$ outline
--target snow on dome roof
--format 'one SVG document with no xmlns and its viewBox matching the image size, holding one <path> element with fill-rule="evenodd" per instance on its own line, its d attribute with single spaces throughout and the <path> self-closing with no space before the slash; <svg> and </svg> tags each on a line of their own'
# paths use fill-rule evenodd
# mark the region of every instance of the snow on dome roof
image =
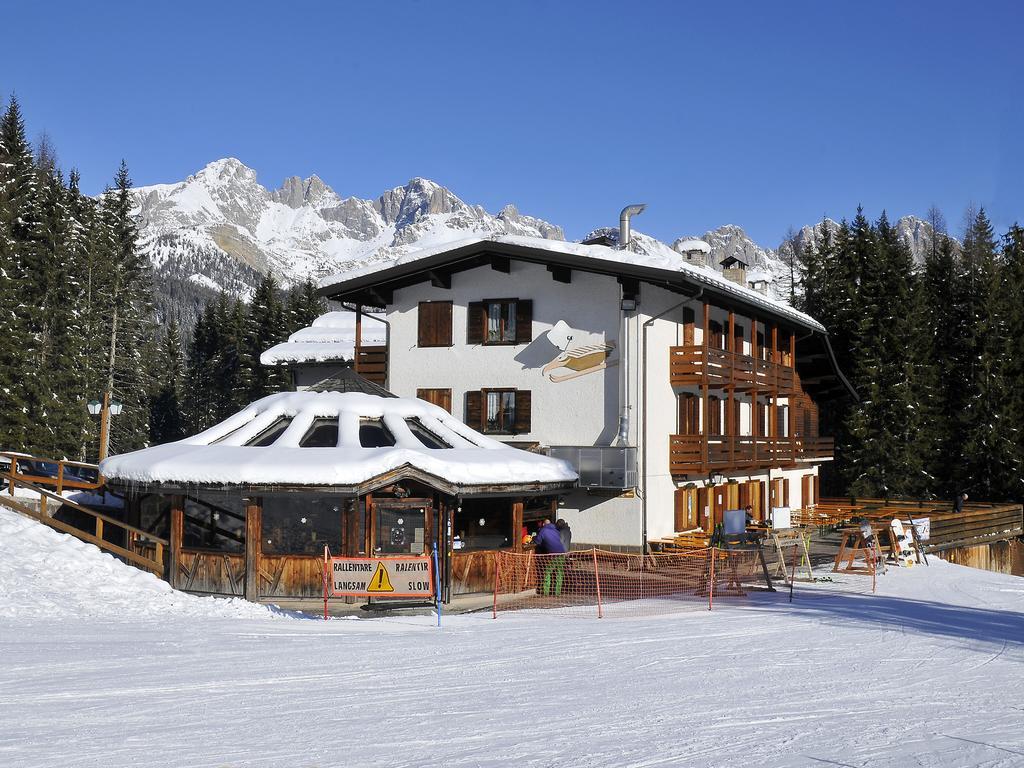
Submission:
<svg viewBox="0 0 1024 768">
<path fill-rule="evenodd" d="M 578 477 L 567 462 L 511 447 L 476 432 L 439 407 L 417 399 L 380 397 L 361 393 L 317 392 L 304 391 L 275 394 L 262 398 L 226 420 L 191 438 L 104 459 L 99 470 L 109 479 L 134 483 L 355 486 L 406 465 L 460 486 L 547 483 L 569 485 Z M 305 447 L 306 442 L 325 444 L 325 434 L 334 447 Z M 363 448 L 365 443 L 390 442 L 394 444 Z"/>
<path fill-rule="evenodd" d="M 291 363 L 349 361 L 354 357 L 356 314 L 350 311 L 332 311 L 317 317 L 310 327 L 301 329 L 290 335 L 288 341 L 277 344 L 261 354 L 260 361 L 262 365 L 275 365 Z M 363 312 L 362 343 L 366 345 L 382 345 L 386 343 L 386 329 L 378 313 Z"/>
</svg>

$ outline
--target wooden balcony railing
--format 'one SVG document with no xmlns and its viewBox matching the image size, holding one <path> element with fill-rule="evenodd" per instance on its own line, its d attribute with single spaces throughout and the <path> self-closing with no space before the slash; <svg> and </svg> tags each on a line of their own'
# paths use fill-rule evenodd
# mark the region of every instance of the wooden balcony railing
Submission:
<svg viewBox="0 0 1024 768">
<path fill-rule="evenodd" d="M 714 470 L 725 472 L 756 469 L 790 465 L 800 461 L 832 458 L 834 447 L 833 437 L 792 437 L 672 435 L 670 439 L 670 470 L 673 475 L 692 474 L 706 474 Z"/>
<path fill-rule="evenodd" d="M 387 386 L 388 364 L 388 348 L 385 344 L 380 346 L 360 346 L 357 351 L 354 368 L 357 373 L 366 379 L 382 386 Z"/>
<path fill-rule="evenodd" d="M 706 377 L 708 385 L 713 388 L 733 387 L 738 390 L 774 390 L 781 394 L 794 393 L 798 388 L 799 379 L 794 369 L 787 366 L 734 352 L 697 346 L 670 347 L 670 380 L 672 385 L 703 385 Z"/>
</svg>

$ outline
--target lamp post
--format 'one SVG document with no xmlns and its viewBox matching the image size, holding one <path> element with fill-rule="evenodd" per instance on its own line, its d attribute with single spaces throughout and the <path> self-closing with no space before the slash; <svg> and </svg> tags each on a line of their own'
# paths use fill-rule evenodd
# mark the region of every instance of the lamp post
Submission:
<svg viewBox="0 0 1024 768">
<path fill-rule="evenodd" d="M 106 391 L 103 395 L 103 401 L 92 400 L 87 405 L 90 415 L 100 415 L 100 440 L 98 461 L 105 459 L 109 449 L 109 429 L 111 417 L 120 415 L 123 409 L 122 403 L 111 398 L 110 392 Z"/>
</svg>

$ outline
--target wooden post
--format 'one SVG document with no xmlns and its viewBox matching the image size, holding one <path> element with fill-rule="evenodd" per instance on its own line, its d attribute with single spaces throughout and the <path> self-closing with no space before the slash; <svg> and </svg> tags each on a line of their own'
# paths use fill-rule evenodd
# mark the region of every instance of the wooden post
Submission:
<svg viewBox="0 0 1024 768">
<path fill-rule="evenodd" d="M 522 531 L 523 521 L 524 503 L 522 498 L 512 502 L 513 551 L 518 553 L 522 551 Z"/>
<path fill-rule="evenodd" d="M 101 413 L 100 418 L 100 443 L 97 463 L 101 462 L 106 458 L 109 447 L 110 398 L 109 390 L 104 392 L 103 396 Z"/>
<path fill-rule="evenodd" d="M 710 412 L 708 375 L 709 355 L 710 309 L 708 302 L 703 302 L 703 318 L 702 353 L 703 363 L 701 367 L 702 381 L 703 419 L 701 426 L 701 454 L 702 472 L 708 472 L 710 462 L 708 440 L 710 433 Z"/>
<path fill-rule="evenodd" d="M 260 498 L 252 498 L 247 500 L 245 511 L 245 570 L 244 593 L 245 599 L 255 603 L 259 597 L 259 575 L 262 544 L 262 507 Z"/>
<path fill-rule="evenodd" d="M 354 355 L 354 365 L 356 373 L 359 373 L 360 367 L 360 356 L 362 344 L 361 337 L 362 315 L 362 306 L 360 302 L 356 307 L 355 332 Z"/>
<path fill-rule="evenodd" d="M 181 566 L 181 551 L 183 539 L 184 503 L 184 497 L 180 495 L 173 495 L 171 499 L 169 541 L 170 540 L 168 570 L 168 581 L 172 587 L 177 587 L 180 581 L 179 577 Z"/>
</svg>

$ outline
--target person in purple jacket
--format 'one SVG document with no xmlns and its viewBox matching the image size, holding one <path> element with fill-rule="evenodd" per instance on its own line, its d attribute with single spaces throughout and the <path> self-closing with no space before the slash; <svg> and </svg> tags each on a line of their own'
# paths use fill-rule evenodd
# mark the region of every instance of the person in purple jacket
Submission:
<svg viewBox="0 0 1024 768">
<path fill-rule="evenodd" d="M 540 594 L 547 596 L 553 594 L 557 596 L 561 594 L 564 580 L 565 555 L 566 551 L 557 528 L 546 518 L 534 538 L 535 550 L 537 555 L 544 555 L 542 560 Z"/>
</svg>

